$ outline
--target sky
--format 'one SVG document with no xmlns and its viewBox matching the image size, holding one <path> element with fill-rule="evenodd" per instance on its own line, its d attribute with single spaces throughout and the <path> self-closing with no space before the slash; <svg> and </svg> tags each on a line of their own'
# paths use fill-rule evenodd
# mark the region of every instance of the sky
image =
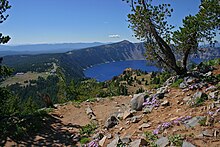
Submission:
<svg viewBox="0 0 220 147">
<path fill-rule="evenodd" d="M 121 0 L 9 0 L 12 7 L 8 12 L 9 16 L 7 20 L 4 23 L 0 24 L 0 30 L 4 35 L 8 35 L 12 38 L 8 44 L 14 45 L 21 44 L 57 43 L 65 43 L 88 42 L 115 42 L 123 40 L 128 40 L 132 42 L 139 42 L 133 36 L 132 29 L 128 28 L 127 15 L 130 11 L 129 5 Z M 161 2 L 170 3 L 174 10 L 172 17 L 169 22 L 178 28 L 182 23 L 182 19 L 189 14 L 194 14 L 198 12 L 200 0 L 153 0 L 157 3 Z"/>
</svg>

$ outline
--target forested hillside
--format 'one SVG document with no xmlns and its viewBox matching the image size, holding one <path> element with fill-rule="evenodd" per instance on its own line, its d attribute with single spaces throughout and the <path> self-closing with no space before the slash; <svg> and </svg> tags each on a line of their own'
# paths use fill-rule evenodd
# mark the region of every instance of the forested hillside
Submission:
<svg viewBox="0 0 220 147">
<path fill-rule="evenodd" d="M 49 70 L 52 62 L 56 63 L 63 71 L 65 75 L 69 78 L 76 78 L 78 79 L 84 77 L 83 70 L 93 65 L 108 62 L 124 60 L 135 60 L 144 59 L 145 47 L 140 43 L 134 44 L 128 41 L 124 41 L 108 45 L 105 45 L 78 50 L 74 50 L 66 53 L 52 54 L 30 55 L 22 55 L 8 56 L 4 57 L 4 63 L 9 66 L 14 68 L 15 72 L 19 72 L 34 71 L 40 72 Z"/>
</svg>

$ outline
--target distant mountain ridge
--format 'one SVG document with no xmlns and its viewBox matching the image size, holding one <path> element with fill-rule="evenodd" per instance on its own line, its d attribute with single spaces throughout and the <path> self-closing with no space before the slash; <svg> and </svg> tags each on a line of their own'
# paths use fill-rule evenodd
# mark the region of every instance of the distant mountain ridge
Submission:
<svg viewBox="0 0 220 147">
<path fill-rule="evenodd" d="M 39 44 L 21 45 L 16 45 L 12 46 L 8 45 L 0 45 L 0 56 L 13 55 L 30 54 L 34 54 L 51 53 L 62 53 L 73 50 L 78 49 L 80 49 L 90 47 L 98 46 L 103 45 L 108 43 L 94 42 L 92 43 L 64 43 L 46 44 Z"/>
</svg>

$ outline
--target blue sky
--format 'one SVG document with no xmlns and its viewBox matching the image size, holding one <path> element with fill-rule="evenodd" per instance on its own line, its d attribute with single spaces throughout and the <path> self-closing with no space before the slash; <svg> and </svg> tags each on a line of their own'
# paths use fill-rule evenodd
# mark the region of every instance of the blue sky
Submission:
<svg viewBox="0 0 220 147">
<path fill-rule="evenodd" d="M 10 40 L 9 44 L 28 44 L 47 43 L 92 42 L 114 42 L 126 39 L 133 42 L 137 42 L 137 40 L 132 37 L 133 32 L 128 28 L 127 15 L 130 11 L 130 6 L 121 0 L 9 0 L 12 7 L 8 12 L 10 16 L 4 23 L 0 24 L 0 31 L 5 35 L 10 35 L 12 39 Z M 176 26 L 181 26 L 182 18 L 189 14 L 195 14 L 198 10 L 200 0 L 154 0 L 157 2 L 166 2 L 171 3 L 171 5 L 174 9 L 173 17 L 168 21 Z"/>
</svg>

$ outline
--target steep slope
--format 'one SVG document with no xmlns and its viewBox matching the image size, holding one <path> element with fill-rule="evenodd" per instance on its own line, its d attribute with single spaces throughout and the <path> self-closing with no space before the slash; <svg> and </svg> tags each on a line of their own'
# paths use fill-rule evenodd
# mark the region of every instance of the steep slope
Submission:
<svg viewBox="0 0 220 147">
<path fill-rule="evenodd" d="M 85 146 L 99 146 L 104 147 L 109 146 L 113 147 L 120 146 L 128 147 L 151 146 L 180 146 L 184 147 L 205 146 L 216 147 L 220 146 L 220 109 L 219 80 L 213 83 L 215 81 L 201 81 L 194 77 L 185 77 L 182 83 L 186 83 L 185 88 L 175 88 L 171 86 L 177 77 L 174 76 L 168 79 L 163 86 L 157 89 L 148 89 L 148 96 L 144 93 L 132 96 L 121 96 L 102 99 L 98 98 L 91 102 L 87 101 L 80 104 L 76 104 L 71 102 L 56 105 L 57 109 L 54 109 L 50 114 L 53 120 L 44 124 L 46 124 L 42 131 L 32 136 L 17 143 L 12 139 L 7 140 L 5 146 L 17 145 L 58 146 L 83 146 L 83 144 L 88 144 Z M 195 72 L 203 75 L 199 78 L 204 77 L 220 76 L 220 65 L 216 66 L 214 71 L 210 71 L 203 73 Z M 142 110 L 133 111 L 132 105 L 138 106 L 132 102 L 135 98 L 137 103 L 142 103 Z M 207 98 L 202 101 L 197 100 L 205 98 L 198 93 L 205 94 Z M 91 124 L 95 124 L 97 127 L 93 128 Z M 198 101 L 200 105 L 195 105 Z M 145 103 L 143 99 L 146 99 Z"/>
</svg>

